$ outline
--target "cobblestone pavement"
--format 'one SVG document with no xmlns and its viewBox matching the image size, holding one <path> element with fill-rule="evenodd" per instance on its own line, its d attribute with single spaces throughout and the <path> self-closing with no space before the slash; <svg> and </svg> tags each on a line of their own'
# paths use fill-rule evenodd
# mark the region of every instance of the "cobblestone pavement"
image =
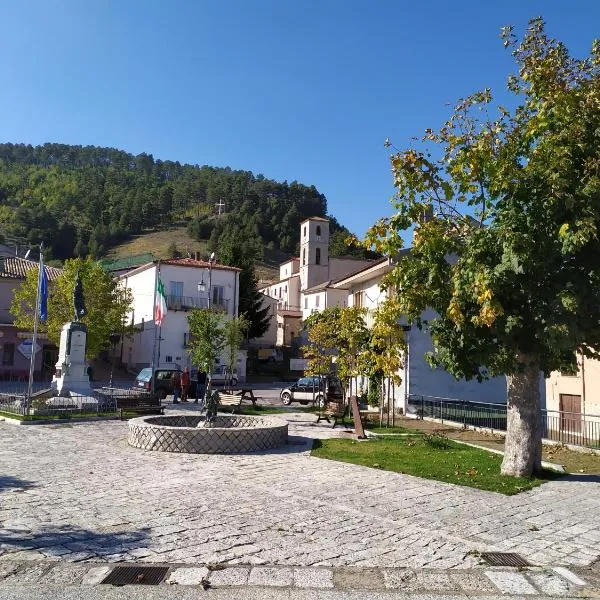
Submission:
<svg viewBox="0 0 600 600">
<path fill-rule="evenodd" d="M 313 425 L 314 415 L 289 414 L 291 442 L 285 450 L 243 455 L 188 455 L 139 451 L 126 445 L 127 423 L 117 421 L 45 426 L 15 426 L 0 422 L 0 569 L 10 561 L 59 559 L 70 562 L 132 562 L 201 565 L 221 563 L 255 566 L 468 569 L 479 566 L 477 551 L 493 550 L 518 552 L 536 566 L 587 565 L 600 556 L 600 484 L 593 477 L 564 478 L 512 497 L 310 457 L 308 449 L 311 437 L 346 435 L 343 430 Z"/>
</svg>

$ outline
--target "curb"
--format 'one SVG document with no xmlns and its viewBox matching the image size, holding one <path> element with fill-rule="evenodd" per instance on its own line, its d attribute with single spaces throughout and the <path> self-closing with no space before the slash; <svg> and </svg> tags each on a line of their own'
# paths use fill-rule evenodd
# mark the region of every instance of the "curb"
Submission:
<svg viewBox="0 0 600 600">
<path fill-rule="evenodd" d="M 173 585 L 202 588 L 229 588 L 236 589 L 261 588 L 313 591 L 349 592 L 353 591 L 419 593 L 445 593 L 476 595 L 554 596 L 562 597 L 600 594 L 600 590 L 592 588 L 588 582 L 565 567 L 544 568 L 484 567 L 480 569 L 415 569 L 407 568 L 309 567 L 227 564 L 166 564 L 150 562 L 142 563 L 85 563 L 54 561 L 27 561 L 11 560 L 9 554 L 0 558 L 0 589 L 27 584 L 75 586 L 85 587 L 101 585 L 103 580 L 118 567 L 144 568 L 163 567 L 167 569 L 165 577 L 158 585 L 164 587 Z"/>
</svg>

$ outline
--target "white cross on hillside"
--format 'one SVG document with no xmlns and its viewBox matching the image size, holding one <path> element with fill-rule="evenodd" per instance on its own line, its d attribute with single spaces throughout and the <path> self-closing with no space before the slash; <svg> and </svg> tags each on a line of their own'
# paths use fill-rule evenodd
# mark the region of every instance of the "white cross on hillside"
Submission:
<svg viewBox="0 0 600 600">
<path fill-rule="evenodd" d="M 222 211 L 222 210 L 225 206 L 225 204 L 220 198 L 219 203 L 218 203 L 214 205 L 218 207 L 218 214 L 221 215 Z"/>
</svg>

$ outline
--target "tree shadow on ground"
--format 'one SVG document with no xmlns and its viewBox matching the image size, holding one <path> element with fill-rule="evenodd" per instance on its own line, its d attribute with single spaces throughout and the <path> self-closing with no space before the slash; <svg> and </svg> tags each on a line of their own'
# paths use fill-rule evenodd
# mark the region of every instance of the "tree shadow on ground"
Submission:
<svg viewBox="0 0 600 600">
<path fill-rule="evenodd" d="M 581 474 L 577 473 L 575 474 L 566 474 L 559 477 L 555 481 L 567 483 L 575 482 L 600 483 L 600 475 L 594 474 Z"/>
<path fill-rule="evenodd" d="M 87 530 L 66 525 L 40 527 L 32 530 L 24 526 L 6 526 L 0 532 L 0 552 L 6 556 L 13 552 L 32 550 L 40 552 L 49 558 L 60 557 L 66 560 L 84 560 L 97 558 L 102 559 L 111 555 L 125 554 L 131 550 L 145 546 L 149 538 L 149 527 L 136 531 L 125 531 L 103 532 Z"/>
<path fill-rule="evenodd" d="M 33 482 L 27 481 L 10 475 L 6 475 L 0 474 L 0 492 L 8 490 L 21 491 L 32 488 L 36 486 Z"/>
</svg>

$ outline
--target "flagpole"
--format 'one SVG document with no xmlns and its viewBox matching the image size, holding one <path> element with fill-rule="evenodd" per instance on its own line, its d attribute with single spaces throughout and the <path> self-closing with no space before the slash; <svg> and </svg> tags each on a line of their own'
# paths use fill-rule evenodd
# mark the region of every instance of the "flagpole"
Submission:
<svg viewBox="0 0 600 600">
<path fill-rule="evenodd" d="M 31 403 L 31 398 L 33 378 L 35 363 L 36 349 L 38 328 L 40 307 L 40 297 L 43 268 L 43 242 L 40 246 L 40 253 L 38 275 L 35 310 L 34 315 L 34 326 L 30 362 L 27 396 L 26 410 L 26 414 L 28 414 Z"/>
<path fill-rule="evenodd" d="M 156 366 L 157 342 L 157 330 L 159 331 L 160 325 L 157 329 L 156 321 L 157 294 L 157 290 L 160 267 L 160 259 L 157 263 L 157 266 L 155 270 L 154 291 L 153 306 L 153 315 L 154 335 L 152 357 L 152 364 L 151 387 L 151 392 L 155 392 L 155 370 Z M 158 337 L 160 338 L 160 332 Z"/>
</svg>

